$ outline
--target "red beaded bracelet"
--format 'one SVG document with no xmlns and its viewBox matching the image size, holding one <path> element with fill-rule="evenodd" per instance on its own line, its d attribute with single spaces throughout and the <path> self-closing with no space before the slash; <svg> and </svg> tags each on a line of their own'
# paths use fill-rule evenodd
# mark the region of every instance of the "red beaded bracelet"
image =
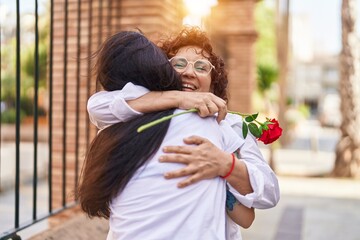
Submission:
<svg viewBox="0 0 360 240">
<path fill-rule="evenodd" d="M 225 179 L 230 176 L 233 170 L 234 170 L 235 164 L 235 157 L 234 153 L 230 154 L 232 155 L 232 164 L 230 169 L 228 173 L 224 176 L 220 176 L 220 177 Z"/>
</svg>

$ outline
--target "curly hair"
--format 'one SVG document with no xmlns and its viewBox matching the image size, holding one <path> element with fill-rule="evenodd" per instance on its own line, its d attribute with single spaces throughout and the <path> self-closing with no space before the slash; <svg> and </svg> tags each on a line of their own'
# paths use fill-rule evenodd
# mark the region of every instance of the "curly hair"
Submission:
<svg viewBox="0 0 360 240">
<path fill-rule="evenodd" d="M 196 46 L 202 49 L 202 55 L 205 57 L 214 65 L 215 69 L 211 73 L 211 82 L 210 91 L 214 93 L 217 96 L 228 102 L 228 94 L 227 89 L 228 83 L 227 72 L 226 72 L 223 59 L 219 56 L 215 54 L 209 38 L 206 33 L 197 27 L 185 27 L 174 37 L 170 37 L 164 40 L 160 40 L 159 47 L 165 52 L 169 59 L 176 55 L 179 49 L 186 46 Z"/>
</svg>

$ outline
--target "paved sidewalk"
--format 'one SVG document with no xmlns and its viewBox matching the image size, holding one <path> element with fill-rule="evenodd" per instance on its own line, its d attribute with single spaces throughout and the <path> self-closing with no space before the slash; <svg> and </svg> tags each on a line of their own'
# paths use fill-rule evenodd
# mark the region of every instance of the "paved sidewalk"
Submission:
<svg viewBox="0 0 360 240">
<path fill-rule="evenodd" d="M 242 230 L 243 240 L 360 240 L 360 180 L 350 180 L 326 178 L 294 177 L 279 177 L 279 181 L 281 190 L 281 198 L 279 203 L 275 208 L 266 210 L 256 210 L 256 217 L 252 226 L 248 229 Z"/>
</svg>

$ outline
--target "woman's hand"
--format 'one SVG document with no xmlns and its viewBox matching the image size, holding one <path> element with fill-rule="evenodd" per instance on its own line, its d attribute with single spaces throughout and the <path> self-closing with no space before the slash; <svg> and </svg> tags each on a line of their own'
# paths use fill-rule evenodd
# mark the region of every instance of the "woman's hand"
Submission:
<svg viewBox="0 0 360 240">
<path fill-rule="evenodd" d="M 160 162 L 177 163 L 182 163 L 187 165 L 183 168 L 172 172 L 165 173 L 165 178 L 170 179 L 186 176 L 190 176 L 188 178 L 178 183 L 178 187 L 182 188 L 199 181 L 225 175 L 231 167 L 232 161 L 231 155 L 222 151 L 208 140 L 204 138 L 196 136 L 192 136 L 184 139 L 185 143 L 192 146 L 168 146 L 163 148 L 164 152 L 170 154 L 162 155 L 159 160 Z"/>
<path fill-rule="evenodd" d="M 226 101 L 218 97 L 212 93 L 206 92 L 177 92 L 178 96 L 178 108 L 180 109 L 187 110 L 193 108 L 199 109 L 199 116 L 203 117 L 211 116 L 218 112 L 217 121 L 219 122 L 224 119 L 227 113 L 227 108 Z"/>
<path fill-rule="evenodd" d="M 227 109 L 226 102 L 222 99 L 211 93 L 205 92 L 195 92 L 173 91 L 159 91 L 157 92 L 150 92 L 138 98 L 131 100 L 126 101 L 130 107 L 139 112 L 146 113 L 164 110 L 173 108 L 177 108 L 181 109 L 186 110 L 194 108 L 198 109 L 198 112 L 201 117 L 213 116 L 216 113 L 218 113 L 217 120 L 219 122 L 224 119 L 227 113 Z"/>
</svg>

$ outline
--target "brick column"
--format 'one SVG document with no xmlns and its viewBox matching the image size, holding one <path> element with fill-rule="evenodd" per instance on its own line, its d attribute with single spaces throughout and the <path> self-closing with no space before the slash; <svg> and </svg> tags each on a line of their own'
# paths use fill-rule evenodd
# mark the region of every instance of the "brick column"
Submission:
<svg viewBox="0 0 360 240">
<path fill-rule="evenodd" d="M 146 36 L 155 41 L 163 34 L 171 33 L 179 30 L 182 25 L 182 14 L 183 4 L 182 0 L 135 0 L 123 0 L 121 4 L 121 9 L 120 28 L 123 30 L 135 30 L 136 27 L 143 31 Z"/>
<path fill-rule="evenodd" d="M 256 72 L 254 45 L 257 35 L 254 24 L 254 18 L 253 14 L 255 8 L 256 0 L 219 0 L 218 5 L 213 9 L 211 18 L 209 22 L 210 26 L 209 30 L 217 48 L 226 62 L 228 71 L 230 99 L 228 108 L 235 111 L 248 112 L 252 112 L 252 95 L 256 86 L 256 79 L 255 70 Z"/>
</svg>

